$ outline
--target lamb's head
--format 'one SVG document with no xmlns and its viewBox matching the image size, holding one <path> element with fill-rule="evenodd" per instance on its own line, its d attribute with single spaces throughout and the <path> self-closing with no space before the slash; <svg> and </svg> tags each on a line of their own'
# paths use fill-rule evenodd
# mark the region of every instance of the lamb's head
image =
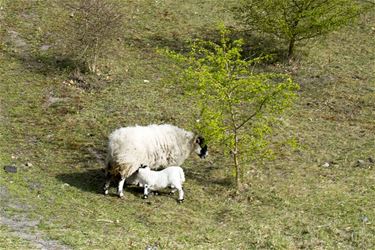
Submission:
<svg viewBox="0 0 375 250">
<path fill-rule="evenodd" d="M 139 167 L 137 171 L 139 174 L 143 174 L 147 173 L 151 171 L 150 167 L 147 165 L 141 164 L 141 166 Z"/>
<path fill-rule="evenodd" d="M 202 136 L 198 136 L 195 138 L 194 145 L 194 150 L 202 160 L 203 159 L 208 155 L 208 147 L 206 143 L 205 144 L 205 140 Z"/>
</svg>

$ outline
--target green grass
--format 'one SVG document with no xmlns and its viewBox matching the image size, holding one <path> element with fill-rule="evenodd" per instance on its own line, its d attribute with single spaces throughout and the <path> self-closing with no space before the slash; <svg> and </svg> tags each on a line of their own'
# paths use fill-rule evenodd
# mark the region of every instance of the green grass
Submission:
<svg viewBox="0 0 375 250">
<path fill-rule="evenodd" d="M 277 64 L 265 66 L 269 70 L 290 72 L 301 85 L 300 99 L 275 128 L 276 135 L 271 146 L 277 152 L 276 159 L 254 163 L 247 172 L 248 188 L 238 196 L 228 181 L 229 163 L 218 148 L 210 148 L 210 157 L 204 161 L 192 156 L 184 165 L 187 177 L 185 203 L 178 205 L 173 197 L 162 195 L 142 201 L 140 188 L 127 188 L 124 201 L 113 195 L 106 197 L 100 193 L 104 180 L 100 158 L 104 157 L 107 137 L 112 130 L 120 126 L 166 122 L 187 128 L 196 111 L 194 103 L 177 88 L 169 84 L 175 80 L 168 78 L 174 66 L 155 52 L 155 48 L 167 46 L 181 50 L 186 50 L 186 41 L 193 37 L 211 37 L 217 21 L 223 19 L 232 26 L 233 20 L 223 9 L 224 3 L 216 5 L 214 1 L 186 1 L 181 5 L 173 1 L 160 1 L 160 5 L 139 1 L 129 4 L 129 23 L 123 46 L 112 63 L 109 78 L 97 77 L 88 78 L 93 88 L 87 90 L 68 84 L 70 72 L 49 62 L 51 55 L 38 56 L 39 37 L 35 35 L 41 14 L 45 10 L 43 4 L 16 0 L 8 3 L 12 12 L 1 29 L 0 72 L 0 188 L 6 187 L 6 194 L 0 193 L 3 207 L 0 216 L 18 219 L 21 215 L 27 220 L 40 222 L 30 233 L 42 233 L 45 239 L 55 240 L 74 249 L 143 249 L 147 246 L 157 246 L 161 249 L 369 249 L 375 248 L 375 185 L 375 166 L 368 161 L 369 157 L 375 158 L 375 95 L 373 29 L 374 15 L 363 16 L 358 25 L 335 32 L 327 37 L 299 47 L 299 52 L 305 55 L 289 64 Z M 18 229 L 0 224 L 0 245 L 6 248 L 25 248 L 34 244 L 13 234 Z M 16 31 L 28 46 L 17 48 L 9 38 L 9 31 Z M 18 166 L 18 173 L 4 173 L 2 166 L 11 164 Z M 336 162 L 330 168 L 320 167 L 324 162 Z M 364 166 L 356 166 L 357 160 L 365 160 Z M 33 22 L 25 22 L 32 12 Z M 28 162 L 32 163 L 31 167 L 22 166 Z"/>
</svg>

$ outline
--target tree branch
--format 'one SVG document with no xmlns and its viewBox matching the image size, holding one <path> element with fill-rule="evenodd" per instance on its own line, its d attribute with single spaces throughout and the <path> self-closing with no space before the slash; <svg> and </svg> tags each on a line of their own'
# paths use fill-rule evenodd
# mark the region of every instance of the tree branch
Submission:
<svg viewBox="0 0 375 250">
<path fill-rule="evenodd" d="M 242 127 L 254 117 L 261 111 L 263 107 L 270 98 L 270 97 L 274 97 L 279 91 L 276 91 L 274 92 L 270 95 L 265 97 L 262 101 L 258 107 L 256 111 L 243 121 L 240 125 L 236 126 L 236 130 L 240 129 Z"/>
<path fill-rule="evenodd" d="M 263 99 L 263 100 L 255 112 L 246 119 L 239 125 L 234 128 L 237 130 L 241 128 L 243 126 L 259 113 L 262 108 L 265 104 L 266 102 L 269 98 L 269 96 L 267 96 L 267 97 Z"/>
</svg>

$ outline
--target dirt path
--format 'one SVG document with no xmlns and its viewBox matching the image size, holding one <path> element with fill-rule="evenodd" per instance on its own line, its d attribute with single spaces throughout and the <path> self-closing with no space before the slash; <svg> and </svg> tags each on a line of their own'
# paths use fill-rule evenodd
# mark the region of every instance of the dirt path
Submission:
<svg viewBox="0 0 375 250">
<path fill-rule="evenodd" d="M 0 202 L 1 206 L 0 211 L 0 224 L 7 227 L 11 232 L 11 236 L 15 237 L 20 238 L 28 242 L 32 247 L 36 249 L 55 250 L 66 250 L 71 249 L 67 246 L 63 245 L 57 241 L 47 239 L 37 228 L 41 220 L 32 220 L 24 216 L 33 209 L 27 205 L 19 203 L 12 198 L 6 187 L 0 185 Z M 10 216 L 6 214 L 6 209 L 11 208 L 17 211 L 17 215 Z"/>
</svg>

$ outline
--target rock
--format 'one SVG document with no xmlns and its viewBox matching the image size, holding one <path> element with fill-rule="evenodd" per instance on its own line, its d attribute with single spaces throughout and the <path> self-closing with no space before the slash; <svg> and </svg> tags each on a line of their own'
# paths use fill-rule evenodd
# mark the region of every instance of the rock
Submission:
<svg viewBox="0 0 375 250">
<path fill-rule="evenodd" d="M 329 164 L 334 165 L 338 165 L 338 162 L 333 161 L 329 161 Z"/>
<path fill-rule="evenodd" d="M 365 162 L 364 160 L 358 160 L 357 163 L 358 164 L 362 165 L 366 163 Z"/>
<path fill-rule="evenodd" d="M 147 245 L 149 246 L 146 246 L 145 250 L 157 250 L 158 249 L 157 245 L 152 245 L 154 246 Z"/>
<path fill-rule="evenodd" d="M 27 167 L 32 167 L 34 165 L 32 163 L 28 162 L 24 165 Z"/>
<path fill-rule="evenodd" d="M 365 161 L 363 160 L 357 160 L 356 165 L 354 166 L 359 167 L 364 167 L 365 163 Z"/>
<path fill-rule="evenodd" d="M 34 191 L 35 190 L 37 191 L 41 189 L 42 187 L 42 185 L 40 183 L 36 182 L 29 182 L 29 186 L 28 184 L 29 189 Z"/>
<path fill-rule="evenodd" d="M 361 218 L 362 222 L 364 223 L 368 223 L 369 222 L 369 218 L 365 215 L 364 214 Z"/>
<path fill-rule="evenodd" d="M 8 173 L 17 173 L 17 167 L 16 166 L 6 165 L 8 166 L 4 166 L 4 170 Z"/>
<path fill-rule="evenodd" d="M 327 162 L 325 162 L 325 163 L 321 165 L 321 167 L 325 167 L 326 168 L 330 167 L 330 164 Z"/>
<path fill-rule="evenodd" d="M 61 105 L 65 103 L 66 103 L 68 98 L 65 98 L 50 96 L 49 95 L 47 99 L 46 97 L 46 100 L 43 106 L 47 109 L 48 108 L 55 106 Z"/>
<path fill-rule="evenodd" d="M 356 161 L 353 165 L 354 167 L 361 168 L 366 168 L 371 169 L 373 166 L 373 161 L 374 161 L 371 157 L 371 159 L 368 158 L 367 160 L 363 160 L 361 159 Z"/>
<path fill-rule="evenodd" d="M 48 45 L 42 45 L 40 48 L 41 51 L 46 51 L 52 46 Z"/>
</svg>

